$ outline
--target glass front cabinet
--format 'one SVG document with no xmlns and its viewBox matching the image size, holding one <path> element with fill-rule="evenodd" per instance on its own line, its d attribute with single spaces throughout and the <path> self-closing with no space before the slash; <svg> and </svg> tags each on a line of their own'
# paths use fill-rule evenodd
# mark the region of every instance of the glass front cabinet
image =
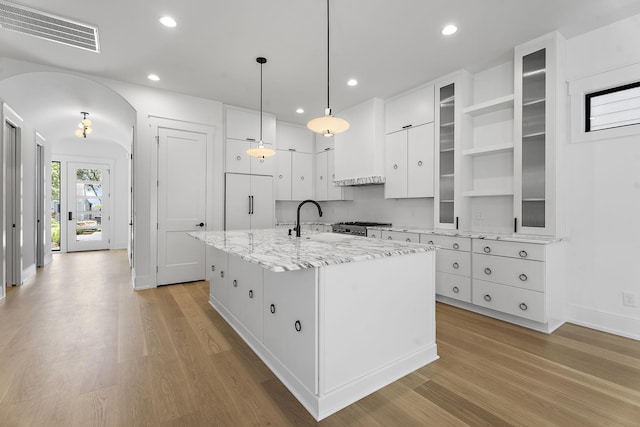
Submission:
<svg viewBox="0 0 640 427">
<path fill-rule="evenodd" d="M 515 79 L 514 106 L 514 232 L 526 234 L 556 236 L 561 236 L 564 232 L 564 199 L 561 168 L 565 142 L 566 128 L 566 100 L 563 75 L 564 49 L 564 41 L 559 33 L 552 33 L 516 48 L 514 62 Z"/>
<path fill-rule="evenodd" d="M 464 169 L 463 160 L 461 154 L 461 147 L 466 146 L 461 139 L 469 136 L 469 119 L 462 114 L 463 109 L 470 101 L 471 77 L 466 71 L 461 71 L 436 82 L 435 91 L 436 104 L 435 113 L 435 181 L 434 220 L 436 228 L 451 229 L 463 229 L 468 228 L 468 213 L 461 192 L 461 176 L 460 171 Z"/>
</svg>

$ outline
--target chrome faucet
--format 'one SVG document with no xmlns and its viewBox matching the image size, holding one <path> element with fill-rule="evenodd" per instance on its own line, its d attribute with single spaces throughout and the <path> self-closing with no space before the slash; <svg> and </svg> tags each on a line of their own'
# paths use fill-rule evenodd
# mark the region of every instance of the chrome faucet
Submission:
<svg viewBox="0 0 640 427">
<path fill-rule="evenodd" d="M 319 216 L 322 217 L 322 211 L 320 206 L 316 201 L 312 200 L 308 200 L 302 201 L 298 206 L 297 211 L 296 228 L 295 226 L 296 233 L 296 237 L 300 237 L 301 236 L 300 215 L 300 210 L 303 205 L 309 202 L 314 204 L 318 207 Z"/>
</svg>

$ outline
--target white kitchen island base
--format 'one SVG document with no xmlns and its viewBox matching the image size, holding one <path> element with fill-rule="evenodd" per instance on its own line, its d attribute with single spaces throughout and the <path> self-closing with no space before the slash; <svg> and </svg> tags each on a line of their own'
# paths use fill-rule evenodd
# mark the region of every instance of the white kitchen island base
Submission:
<svg viewBox="0 0 640 427">
<path fill-rule="evenodd" d="M 210 303 L 237 332 L 311 414 L 318 421 L 438 358 L 435 340 L 435 293 L 434 286 L 435 252 L 431 251 L 283 272 L 274 272 L 243 260 L 238 256 L 216 250 L 217 270 L 223 274 L 212 279 Z"/>
</svg>

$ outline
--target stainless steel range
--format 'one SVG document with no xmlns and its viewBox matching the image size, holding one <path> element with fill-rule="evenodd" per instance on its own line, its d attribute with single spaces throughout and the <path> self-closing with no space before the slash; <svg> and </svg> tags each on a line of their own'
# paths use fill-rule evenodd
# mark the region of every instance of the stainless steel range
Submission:
<svg viewBox="0 0 640 427">
<path fill-rule="evenodd" d="M 332 225 L 332 232 L 337 233 L 351 234 L 361 236 L 366 236 L 366 231 L 367 227 L 389 227 L 393 224 L 388 223 L 362 222 L 341 222 Z"/>
</svg>

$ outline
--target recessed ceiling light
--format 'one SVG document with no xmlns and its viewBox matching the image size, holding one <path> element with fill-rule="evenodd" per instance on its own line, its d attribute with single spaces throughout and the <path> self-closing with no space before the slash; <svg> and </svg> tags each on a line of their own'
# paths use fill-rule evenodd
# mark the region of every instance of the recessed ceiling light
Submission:
<svg viewBox="0 0 640 427">
<path fill-rule="evenodd" d="M 355 79 L 351 79 L 346 83 L 350 86 L 356 86 L 358 83 L 359 82 Z"/>
<path fill-rule="evenodd" d="M 154 74 L 150 74 L 146 77 L 150 80 L 154 81 L 158 81 L 160 80 L 159 76 L 158 76 Z"/>
<path fill-rule="evenodd" d="M 176 27 L 177 24 L 175 20 L 172 18 L 168 16 L 165 16 L 159 19 L 159 21 L 165 26 L 171 28 Z"/>
<path fill-rule="evenodd" d="M 457 32 L 457 28 L 455 25 L 451 24 L 447 25 L 442 29 L 442 34 L 446 36 L 451 35 Z"/>
<path fill-rule="evenodd" d="M 301 114 L 305 113 L 304 112 L 304 109 L 302 108 L 298 108 L 296 111 L 296 113 Z"/>
</svg>

